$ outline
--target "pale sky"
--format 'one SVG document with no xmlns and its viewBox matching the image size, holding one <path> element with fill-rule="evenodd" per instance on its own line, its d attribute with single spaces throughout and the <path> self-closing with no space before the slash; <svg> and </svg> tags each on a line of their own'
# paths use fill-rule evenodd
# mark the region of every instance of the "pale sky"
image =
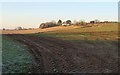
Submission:
<svg viewBox="0 0 120 75">
<path fill-rule="evenodd" d="M 63 21 L 70 20 L 74 21 L 75 20 L 83 20 L 88 21 L 96 19 L 98 19 L 102 21 L 106 20 L 113 21 L 117 21 L 118 19 L 118 2 L 4 2 L 6 3 L 1 3 L 0 8 L 1 8 L 0 12 L 2 12 L 2 16 L 1 20 L 0 25 L 2 25 L 2 28 L 13 28 L 13 29 L 19 26 L 26 28 L 30 28 L 32 27 L 36 28 L 39 27 L 40 23 L 45 22 L 51 21 L 53 20 L 58 21 L 60 18 Z"/>
</svg>

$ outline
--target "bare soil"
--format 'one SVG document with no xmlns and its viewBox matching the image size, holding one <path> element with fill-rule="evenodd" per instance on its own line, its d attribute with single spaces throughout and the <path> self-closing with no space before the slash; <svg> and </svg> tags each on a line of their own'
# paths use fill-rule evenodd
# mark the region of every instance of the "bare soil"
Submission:
<svg viewBox="0 0 120 75">
<path fill-rule="evenodd" d="M 74 42 L 67 41 L 56 38 L 48 37 L 40 37 L 24 35 L 23 34 L 13 35 L 7 34 L 7 36 L 8 36 L 26 45 L 27 45 L 29 51 L 34 58 L 37 64 L 35 66 L 34 64 L 33 72 L 36 73 L 52 73 L 56 72 L 69 73 L 104 73 L 116 73 L 118 70 L 118 60 L 117 49 L 106 47 L 104 47 L 105 44 L 88 43 L 84 43 L 80 41 Z M 112 43 L 113 46 L 117 47 L 116 43 Z"/>
</svg>

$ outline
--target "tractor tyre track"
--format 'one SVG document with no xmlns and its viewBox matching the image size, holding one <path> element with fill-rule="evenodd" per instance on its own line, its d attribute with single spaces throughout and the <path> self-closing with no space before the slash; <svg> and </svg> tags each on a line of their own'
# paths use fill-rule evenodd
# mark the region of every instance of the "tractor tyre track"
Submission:
<svg viewBox="0 0 120 75">
<path fill-rule="evenodd" d="M 74 72 L 81 73 L 79 72 L 85 73 L 92 72 L 90 73 L 99 72 L 97 73 L 106 72 L 117 72 L 117 55 L 115 59 L 109 52 L 107 55 L 103 55 L 103 56 L 99 54 L 99 55 L 94 52 L 95 50 L 91 50 L 91 52 L 86 48 L 81 48 L 83 44 L 79 43 L 73 43 L 66 41 L 61 40 L 56 38 L 46 37 L 41 37 L 26 35 L 22 35 L 18 34 L 20 35 L 6 35 L 24 44 L 28 47 L 28 51 L 31 53 L 35 60 L 37 64 L 38 65 L 35 65 L 33 72 L 38 73 L 54 73 L 58 72 L 67 73 L 65 72 L 74 73 Z M 102 57 L 104 56 L 108 56 L 108 60 L 106 60 L 107 58 Z M 101 49 L 99 47 L 97 44 L 96 47 L 98 46 L 98 49 Z M 107 49 L 106 51 L 103 52 L 107 52 Z M 109 63 L 108 61 L 109 59 Z"/>
</svg>

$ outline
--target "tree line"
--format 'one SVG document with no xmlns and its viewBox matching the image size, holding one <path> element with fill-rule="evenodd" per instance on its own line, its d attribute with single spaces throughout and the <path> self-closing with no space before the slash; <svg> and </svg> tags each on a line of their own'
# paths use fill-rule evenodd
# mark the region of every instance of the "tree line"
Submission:
<svg viewBox="0 0 120 75">
<path fill-rule="evenodd" d="M 105 21 L 101 22 L 100 20 L 96 19 L 92 21 L 88 22 L 83 21 L 85 20 L 80 20 L 78 21 L 74 20 L 73 22 L 70 20 L 63 21 L 59 19 L 56 23 L 56 21 L 47 22 L 45 23 L 41 23 L 39 26 L 39 28 L 43 29 L 44 28 L 52 27 L 57 26 L 68 26 L 72 25 L 81 26 L 88 26 L 86 25 L 91 24 L 104 23 L 119 23 L 115 21 Z M 20 26 L 18 27 L 16 27 L 15 30 L 29 30 L 27 29 L 32 30 L 35 28 L 30 28 L 26 29 L 28 28 L 23 28 Z M 4 27 L 3 30 L 6 30 Z"/>
<path fill-rule="evenodd" d="M 77 25 L 85 25 L 87 23 L 84 21 L 77 21 L 73 23 L 72 22 L 71 20 L 64 21 L 60 20 L 56 21 L 58 22 L 54 22 L 50 21 L 52 22 L 41 23 L 39 27 L 40 28 L 46 28 L 56 26 L 64 26 Z"/>
<path fill-rule="evenodd" d="M 109 21 L 105 21 L 101 22 L 100 20 L 96 19 L 92 21 L 88 22 L 83 21 L 85 20 L 76 21 L 76 19 L 73 23 L 71 20 L 63 21 L 59 19 L 57 22 L 54 21 L 43 23 L 40 24 L 39 28 L 45 28 L 57 26 L 68 26 L 73 25 L 82 26 L 86 26 L 87 24 L 91 24 L 104 23 L 116 23 L 118 22 Z"/>
</svg>

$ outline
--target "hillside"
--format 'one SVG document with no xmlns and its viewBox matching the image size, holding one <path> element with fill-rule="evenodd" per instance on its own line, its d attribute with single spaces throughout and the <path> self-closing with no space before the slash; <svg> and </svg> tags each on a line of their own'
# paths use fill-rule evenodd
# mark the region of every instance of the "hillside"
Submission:
<svg viewBox="0 0 120 75">
<path fill-rule="evenodd" d="M 12 42 L 16 41 L 28 48 L 25 50 L 27 50 L 33 58 L 31 61 L 35 60 L 33 61 L 37 62 L 30 68 L 34 68 L 34 71 L 31 72 L 36 73 L 57 73 L 55 72 L 64 73 L 117 73 L 118 71 L 118 38 L 119 40 L 118 33 L 118 27 L 117 23 L 113 23 L 115 24 L 94 25 L 88 27 L 72 26 L 65 26 L 67 27 L 62 26 L 49 28 L 43 29 L 25 30 L 15 31 L 13 35 L 13 31 L 10 31 L 8 34 L 6 30 L 5 30 L 3 35 L 8 37 L 14 40 L 15 41 L 9 41 Z M 4 46 L 5 49 L 8 46 Z M 27 35 L 28 31 L 32 31 L 28 33 Z M 30 33 L 36 33 L 34 34 L 30 34 Z M 9 59 L 4 60 L 5 61 Z"/>
<path fill-rule="evenodd" d="M 68 33 L 70 29 L 70 32 L 74 31 L 74 29 L 79 29 L 75 32 L 90 32 L 103 31 L 118 31 L 118 24 L 116 23 L 104 23 L 102 24 L 95 24 L 91 25 L 90 23 L 89 27 L 85 27 L 85 28 L 81 26 L 59 26 L 47 28 L 43 29 L 37 28 L 30 30 L 1 30 L 2 34 L 28 34 L 35 33 L 46 32 L 53 31 L 57 31 L 57 30 L 61 32 L 62 31 L 68 31 Z"/>
</svg>

